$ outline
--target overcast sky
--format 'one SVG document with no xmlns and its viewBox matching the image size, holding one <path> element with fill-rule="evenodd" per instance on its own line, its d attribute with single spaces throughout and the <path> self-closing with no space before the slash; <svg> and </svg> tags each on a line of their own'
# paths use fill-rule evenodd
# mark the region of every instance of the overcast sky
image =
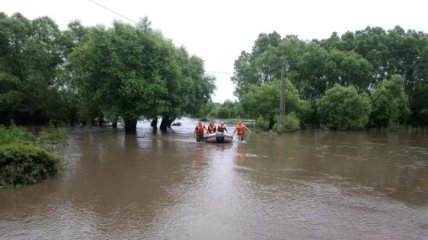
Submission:
<svg viewBox="0 0 428 240">
<path fill-rule="evenodd" d="M 178 46 L 182 45 L 191 53 L 204 59 L 206 72 L 216 77 L 217 90 L 212 98 L 216 102 L 222 102 L 227 99 L 236 100 L 233 94 L 234 86 L 230 79 L 233 72 L 233 64 L 242 50 L 250 51 L 259 33 L 269 33 L 276 30 L 281 36 L 290 35 L 298 35 L 301 40 L 323 39 L 329 37 L 333 31 L 341 35 L 347 31 L 361 30 L 368 26 L 379 26 L 387 30 L 399 25 L 407 30 L 411 29 L 428 33 L 428 0 L 422 0 L 306 0 L 265 0 L 261 1 L 225 0 L 206 1 L 201 0 L 70 0 L 0 0 L 0 10 L 10 16 L 14 13 L 19 12 L 28 18 L 32 19 L 42 16 L 47 16 L 53 19 L 63 31 L 71 20 L 80 20 L 83 25 L 92 26 L 100 24 L 110 26 L 115 19 L 132 24 L 139 21 L 142 17 L 146 16 L 151 20 L 153 28 L 161 31 L 166 38 L 170 39 Z M 102 7 L 103 6 L 117 13 L 114 13 Z"/>
</svg>

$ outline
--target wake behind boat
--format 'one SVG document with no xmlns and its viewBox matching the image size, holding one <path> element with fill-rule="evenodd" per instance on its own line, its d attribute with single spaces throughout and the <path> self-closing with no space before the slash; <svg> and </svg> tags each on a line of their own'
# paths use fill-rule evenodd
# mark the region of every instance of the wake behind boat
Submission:
<svg viewBox="0 0 428 240">
<path fill-rule="evenodd" d="M 205 134 L 204 137 L 205 142 L 216 143 L 228 143 L 232 142 L 233 138 L 233 135 L 226 133 L 218 132 L 213 133 Z"/>
</svg>

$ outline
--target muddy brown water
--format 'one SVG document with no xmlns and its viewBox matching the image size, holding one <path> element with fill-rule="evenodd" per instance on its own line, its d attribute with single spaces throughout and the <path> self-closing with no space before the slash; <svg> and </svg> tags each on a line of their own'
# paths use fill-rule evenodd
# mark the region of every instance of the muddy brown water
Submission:
<svg viewBox="0 0 428 240">
<path fill-rule="evenodd" d="M 125 136 L 122 130 L 91 128 L 76 128 L 71 130 L 67 146 L 60 150 L 67 164 L 64 174 L 32 186 L 0 191 L 0 239 L 428 239 L 428 136 L 403 133 L 355 132 L 338 132 L 314 130 L 283 134 L 251 134 L 247 142 L 234 142 L 230 144 L 196 143 L 191 136 L 195 119 L 182 119 L 182 126 L 174 127 L 174 132 L 164 135 L 160 133 L 153 135 L 147 122 L 139 123 L 138 136 Z"/>
</svg>

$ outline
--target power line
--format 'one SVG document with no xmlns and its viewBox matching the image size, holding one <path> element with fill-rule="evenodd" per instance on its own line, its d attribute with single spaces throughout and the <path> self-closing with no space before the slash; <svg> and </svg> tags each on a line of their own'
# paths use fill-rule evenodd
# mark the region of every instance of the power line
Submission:
<svg viewBox="0 0 428 240">
<path fill-rule="evenodd" d="M 120 13 L 109 8 L 93 0 L 87 0 L 89 1 L 108 11 L 125 19 L 135 24 L 138 24 L 138 22 L 134 21 L 134 20 L 127 17 L 122 14 L 120 14 Z"/>
<path fill-rule="evenodd" d="M 98 6 L 118 16 L 127 20 L 132 23 L 137 24 L 139 23 L 136 21 L 130 18 L 129 18 L 122 14 L 104 5 L 96 1 L 92 0 L 87 0 Z M 231 75 L 234 73 L 228 72 L 210 71 L 205 71 L 208 72 L 216 74 L 226 74 Z M 214 58 L 210 57 L 207 58 L 209 59 L 227 66 L 229 66 L 229 64 L 227 64 Z M 194 52 L 199 55 L 203 56 L 207 56 L 205 54 L 201 54 L 200 52 L 188 47 L 186 48 Z M 182 46 L 186 46 L 185 45 L 178 42 L 175 42 L 178 44 Z"/>
</svg>

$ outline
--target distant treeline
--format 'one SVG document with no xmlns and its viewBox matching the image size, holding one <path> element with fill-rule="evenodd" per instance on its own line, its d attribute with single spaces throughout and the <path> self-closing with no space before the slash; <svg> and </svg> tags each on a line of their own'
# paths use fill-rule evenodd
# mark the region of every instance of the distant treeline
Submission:
<svg viewBox="0 0 428 240">
<path fill-rule="evenodd" d="M 64 123 L 103 124 L 108 121 L 115 125 L 119 119 L 124 122 L 126 132 L 132 133 L 136 131 L 136 123 L 141 117 L 153 120 L 154 127 L 158 116 L 162 117 L 161 129 L 165 130 L 175 118 L 185 114 L 198 115 L 200 110 L 210 99 L 215 87 L 213 77 L 205 75 L 203 62 L 199 57 L 189 55 L 184 48 L 175 47 L 171 41 L 163 37 L 161 33 L 152 30 L 147 18 L 142 19 L 138 25 L 133 26 L 115 21 L 112 27 L 84 27 L 78 22 L 71 22 L 66 31 L 60 31 L 54 21 L 47 17 L 30 20 L 18 13 L 10 17 L 0 12 L 0 124 L 9 124 L 13 121 L 17 124 L 57 124 Z"/>
<path fill-rule="evenodd" d="M 77 22 L 71 22 L 63 32 L 48 16 L 30 20 L 18 13 L 11 16 L 0 13 L 0 124 L 7 125 L 11 123 L 32 125 L 37 124 L 93 124 L 102 125 L 108 122 L 115 126 L 118 121 L 124 122 L 126 132 L 135 133 L 137 120 L 141 118 L 152 120 L 152 126 L 157 127 L 157 117 L 163 118 L 160 127 L 164 132 L 174 119 L 183 115 L 226 118 L 241 117 L 257 119 L 263 128 L 273 128 L 277 122 L 279 111 L 279 83 L 282 68 L 286 72 L 286 119 L 292 127 L 310 125 L 341 129 L 373 127 L 394 129 L 403 124 L 420 127 L 428 126 L 428 34 L 411 30 L 405 31 L 399 27 L 386 31 L 379 27 L 346 33 L 339 37 L 335 32 L 329 39 L 304 41 L 295 36 L 281 37 L 278 33 L 260 34 L 250 53 L 243 51 L 235 62 L 232 80 L 237 86 L 235 93 L 240 102 L 211 103 L 210 96 L 215 88 L 213 76 L 206 76 L 202 59 L 189 55 L 184 48 L 175 46 L 159 32 L 152 30 L 148 18 L 144 18 L 135 26 L 114 21 L 112 27 L 86 27 Z"/>
<path fill-rule="evenodd" d="M 428 124 L 428 34 L 411 30 L 406 31 L 398 26 L 387 31 L 379 27 L 368 27 L 362 31 L 348 32 L 339 37 L 335 32 L 328 39 L 307 41 L 300 40 L 297 36 L 289 36 L 281 37 L 278 33 L 260 34 L 256 40 L 251 52 L 243 51 L 235 62 L 233 80 L 237 85 L 236 92 L 242 107 L 242 113 L 252 118 L 269 122 L 268 128 L 276 124 L 279 111 L 279 81 L 281 77 L 281 69 L 285 69 L 286 79 L 286 112 L 295 116 L 301 124 L 308 124 L 336 129 L 352 129 L 370 127 L 395 129 L 402 124 L 425 128 Z"/>
</svg>

